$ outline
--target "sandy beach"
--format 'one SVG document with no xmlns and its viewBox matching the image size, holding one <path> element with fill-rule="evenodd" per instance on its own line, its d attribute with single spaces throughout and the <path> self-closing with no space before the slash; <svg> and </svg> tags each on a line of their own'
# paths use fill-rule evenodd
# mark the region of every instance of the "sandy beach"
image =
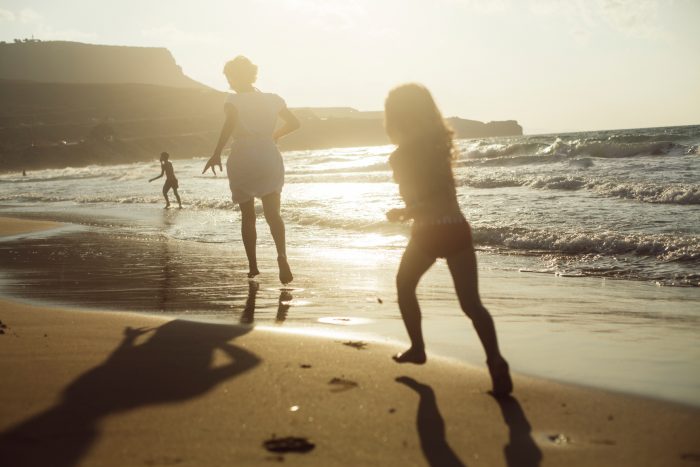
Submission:
<svg viewBox="0 0 700 467">
<path fill-rule="evenodd" d="M 397 348 L 372 342 L 354 346 L 344 340 L 256 330 L 249 328 L 128 314 L 50 309 L 3 301 L 0 317 L 5 326 L 0 342 L 0 416 L 0 451 L 7 466 L 44 465 L 64 466 L 81 465 L 259 465 L 279 461 L 294 465 L 337 465 L 632 466 L 687 465 L 700 459 L 697 443 L 699 410 L 678 405 L 518 376 L 514 397 L 497 401 L 487 393 L 490 384 L 485 370 L 442 358 L 433 358 L 423 367 L 398 366 L 388 358 Z M 281 453 L 266 449 L 264 442 L 289 437 L 300 438 L 310 444 L 295 445 L 306 452 Z M 291 443 L 277 442 L 281 450 Z"/>
<path fill-rule="evenodd" d="M 7 466 L 60 465 L 262 465 L 278 462 L 294 465 L 369 465 L 600 466 L 687 465 L 700 459 L 697 446 L 700 411 L 687 406 L 516 375 L 514 397 L 498 400 L 490 396 L 486 369 L 434 355 L 424 367 L 396 365 L 389 357 L 398 347 L 382 343 L 302 334 L 120 312 L 72 310 L 3 301 L 0 305 L 3 330 L 0 340 L 0 420 L 0 451 Z M 0 233 L 14 235 L 57 224 L 2 219 Z"/>
</svg>

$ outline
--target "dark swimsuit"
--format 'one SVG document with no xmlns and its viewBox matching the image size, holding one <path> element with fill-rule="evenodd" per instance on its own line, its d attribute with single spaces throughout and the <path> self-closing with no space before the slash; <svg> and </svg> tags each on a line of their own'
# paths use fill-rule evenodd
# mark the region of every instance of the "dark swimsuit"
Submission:
<svg viewBox="0 0 700 467">
<path fill-rule="evenodd" d="M 437 223 L 413 224 L 411 232 L 411 239 L 423 251 L 430 257 L 439 258 L 448 258 L 467 249 L 472 248 L 472 238 L 470 225 L 464 217 L 460 216 L 460 218 L 451 218 L 445 219 Z"/>
<path fill-rule="evenodd" d="M 434 198 L 446 203 L 457 203 L 452 170 L 448 159 L 441 160 L 433 155 L 437 149 L 429 147 L 425 148 L 399 148 L 390 156 L 390 164 L 393 170 L 395 179 L 398 183 L 401 195 L 408 208 Z M 447 258 L 473 247 L 472 242 L 471 227 L 461 213 L 457 216 L 441 218 L 431 222 L 414 222 L 411 231 L 411 242 L 416 245 L 427 255 L 434 258 Z"/>
</svg>

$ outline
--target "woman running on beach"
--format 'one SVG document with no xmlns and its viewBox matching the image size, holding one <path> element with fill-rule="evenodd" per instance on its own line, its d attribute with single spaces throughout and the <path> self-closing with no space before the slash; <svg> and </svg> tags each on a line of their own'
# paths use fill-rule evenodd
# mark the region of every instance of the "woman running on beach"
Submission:
<svg viewBox="0 0 700 467">
<path fill-rule="evenodd" d="M 169 160 L 169 154 L 166 152 L 162 152 L 160 156 L 161 170 L 161 174 L 149 180 L 149 183 L 166 175 L 166 179 L 163 186 L 162 192 L 166 202 L 165 208 L 169 208 L 170 204 L 168 196 L 168 192 L 172 188 L 180 208 L 182 208 L 180 197 L 177 190 L 179 186 L 177 178 L 175 176 L 172 164 Z"/>
<path fill-rule="evenodd" d="M 425 364 L 426 356 L 421 325 L 421 314 L 415 291 L 419 280 L 438 258 L 445 258 L 452 276 L 462 310 L 471 319 L 484 348 L 493 385 L 492 394 L 499 396 L 510 394 L 513 388 L 508 365 L 499 350 L 493 319 L 481 302 L 478 291 L 477 267 L 470 226 L 461 211 L 456 196 L 455 184 L 451 165 L 454 155 L 452 132 L 445 122 L 430 93 L 425 87 L 417 84 L 405 84 L 392 90 L 385 101 L 385 127 L 388 135 L 397 148 L 391 155 L 389 161 L 405 207 L 387 212 L 387 218 L 393 222 L 413 219 L 411 237 L 402 258 L 396 278 L 399 308 L 411 341 L 411 348 L 393 357 L 398 363 Z"/>
<path fill-rule="evenodd" d="M 286 255 L 285 225 L 280 215 L 280 200 L 284 179 L 284 164 L 276 143 L 278 139 L 298 129 L 300 125 L 298 120 L 287 107 L 285 101 L 276 94 L 261 92 L 253 86 L 257 77 L 257 66 L 245 57 L 239 56 L 225 64 L 224 73 L 234 94 L 229 94 L 224 106 L 226 119 L 213 155 L 208 161 L 202 173 L 211 168 L 215 175 L 215 166 L 222 170 L 221 153 L 229 138 L 233 133 L 233 142 L 227 164 L 227 172 L 233 202 L 239 205 L 242 218 L 241 233 L 249 265 L 248 277 L 252 278 L 259 274 L 256 253 L 256 217 L 254 201 L 256 197 L 262 200 L 264 214 L 276 246 L 280 281 L 284 284 L 291 282 L 293 277 Z M 285 124 L 275 131 L 278 116 Z"/>
</svg>

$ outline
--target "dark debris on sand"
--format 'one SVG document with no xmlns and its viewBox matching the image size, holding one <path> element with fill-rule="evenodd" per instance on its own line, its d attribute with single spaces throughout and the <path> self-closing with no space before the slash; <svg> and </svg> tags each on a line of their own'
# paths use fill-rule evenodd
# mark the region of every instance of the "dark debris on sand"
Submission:
<svg viewBox="0 0 700 467">
<path fill-rule="evenodd" d="M 367 345 L 368 344 L 362 341 L 348 341 L 342 343 L 343 345 L 355 348 L 359 350 L 360 350 L 364 349 Z"/>
<path fill-rule="evenodd" d="M 268 451 L 278 453 L 296 452 L 301 453 L 306 453 L 314 449 L 315 445 L 307 440 L 306 438 L 294 437 L 276 438 L 273 434 L 273 437 L 263 442 L 263 445 Z"/>
<path fill-rule="evenodd" d="M 569 437 L 561 433 L 556 433 L 558 434 L 549 435 L 547 436 L 548 440 L 554 444 L 559 445 L 565 445 L 570 444 L 571 440 Z"/>
<path fill-rule="evenodd" d="M 356 382 L 342 378 L 334 377 L 328 383 L 329 385 L 336 386 L 331 390 L 334 392 L 339 392 L 351 389 L 359 386 L 360 385 Z"/>
<path fill-rule="evenodd" d="M 5 330 L 8 329 L 9 329 L 8 326 L 1 321 L 0 322 L 0 335 L 2 335 L 6 333 Z"/>
<path fill-rule="evenodd" d="M 312 365 L 308 364 L 300 364 L 300 368 L 307 369 L 312 368 Z"/>
</svg>

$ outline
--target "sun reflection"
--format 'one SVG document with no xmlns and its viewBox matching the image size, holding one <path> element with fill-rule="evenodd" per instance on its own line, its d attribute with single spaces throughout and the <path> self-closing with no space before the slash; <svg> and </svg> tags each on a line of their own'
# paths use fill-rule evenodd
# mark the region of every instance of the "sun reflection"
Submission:
<svg viewBox="0 0 700 467">
<path fill-rule="evenodd" d="M 375 268 L 381 265 L 387 264 L 387 262 L 396 261 L 395 255 L 388 251 L 378 251 L 370 249 L 344 248 L 336 249 L 318 249 L 316 255 L 318 257 L 326 258 L 331 261 L 337 263 L 343 263 L 355 266 L 363 266 L 367 268 Z"/>
<path fill-rule="evenodd" d="M 334 329 L 315 327 L 304 328 L 284 326 L 284 327 L 264 325 L 258 325 L 255 329 L 285 334 L 289 334 L 313 337 L 319 337 L 333 339 L 366 339 L 368 336 L 345 331 L 341 331 Z"/>
<path fill-rule="evenodd" d="M 405 245 L 407 241 L 406 236 L 402 235 L 383 235 L 375 233 L 370 233 L 368 234 L 358 235 L 347 245 L 349 246 L 359 248 L 368 248 L 392 246 L 401 247 Z M 375 258 L 377 255 L 384 256 L 384 260 L 388 255 L 384 252 L 377 251 L 372 253 Z"/>
<path fill-rule="evenodd" d="M 319 323 L 346 326 L 358 325 L 371 323 L 373 321 L 367 318 L 351 317 L 322 317 L 317 320 Z"/>
<path fill-rule="evenodd" d="M 361 182 L 357 183 L 349 182 L 333 182 L 331 183 L 309 183 L 299 184 L 289 188 L 294 190 L 294 199 L 299 200 L 338 199 L 345 204 L 355 203 L 364 198 L 371 198 L 377 195 L 376 190 L 377 188 L 375 184 Z M 363 205 L 354 204 L 356 209 Z"/>
</svg>

